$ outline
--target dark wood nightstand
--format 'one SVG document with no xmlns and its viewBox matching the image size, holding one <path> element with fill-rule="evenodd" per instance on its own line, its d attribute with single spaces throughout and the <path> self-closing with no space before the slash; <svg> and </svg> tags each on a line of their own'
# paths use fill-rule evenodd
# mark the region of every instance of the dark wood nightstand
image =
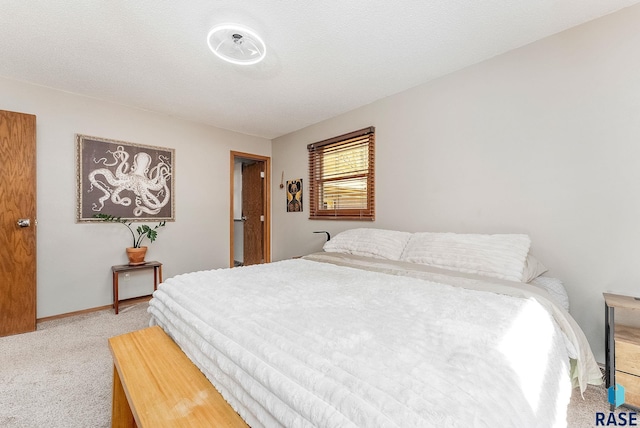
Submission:
<svg viewBox="0 0 640 428">
<path fill-rule="evenodd" d="M 152 261 L 139 265 L 118 265 L 112 266 L 113 282 L 113 305 L 116 315 L 119 311 L 118 305 L 119 303 L 118 291 L 119 287 L 119 283 L 118 281 L 120 272 L 125 272 L 143 269 L 154 269 L 154 291 L 156 290 L 159 283 L 162 282 L 162 263 L 156 261 Z"/>
</svg>

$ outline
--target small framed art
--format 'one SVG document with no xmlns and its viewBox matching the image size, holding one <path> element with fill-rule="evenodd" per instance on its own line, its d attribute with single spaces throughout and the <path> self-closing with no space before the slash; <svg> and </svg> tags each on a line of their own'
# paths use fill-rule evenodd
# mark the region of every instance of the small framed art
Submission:
<svg viewBox="0 0 640 428">
<path fill-rule="evenodd" d="M 287 212 L 303 212 L 303 204 L 302 191 L 303 193 L 302 179 L 296 179 L 294 180 L 287 181 L 286 191 L 287 199 Z"/>
</svg>

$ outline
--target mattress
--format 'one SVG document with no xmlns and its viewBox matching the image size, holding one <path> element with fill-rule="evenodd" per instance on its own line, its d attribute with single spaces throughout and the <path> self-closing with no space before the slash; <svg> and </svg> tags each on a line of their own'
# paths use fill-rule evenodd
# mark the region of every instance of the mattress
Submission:
<svg viewBox="0 0 640 428">
<path fill-rule="evenodd" d="M 540 427 L 566 426 L 566 411 L 573 383 L 583 388 L 589 383 L 600 383 L 600 373 L 582 332 L 570 316 L 540 289 L 468 275 L 451 276 L 444 272 L 409 269 L 400 262 L 371 261 L 365 257 L 321 254 L 263 265 L 189 273 L 172 278 L 161 284 L 150 302 L 151 323 L 161 325 L 242 417 L 253 427 L 308 427 L 503 426 Z"/>
</svg>

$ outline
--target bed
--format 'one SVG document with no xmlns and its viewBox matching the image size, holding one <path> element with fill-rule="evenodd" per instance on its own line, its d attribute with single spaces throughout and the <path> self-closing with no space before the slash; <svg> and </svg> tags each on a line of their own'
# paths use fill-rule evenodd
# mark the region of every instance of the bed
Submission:
<svg viewBox="0 0 640 428">
<path fill-rule="evenodd" d="M 529 255 L 530 239 L 525 235 L 472 235 L 398 232 L 375 229 L 355 229 L 339 234 L 326 244 L 323 253 L 262 265 L 188 273 L 162 282 L 150 303 L 151 324 L 161 326 L 211 382 L 238 413 L 251 427 L 372 427 L 455 426 L 494 427 L 499 426 L 544 427 L 566 426 L 566 411 L 573 386 L 583 391 L 588 384 L 601 384 L 601 374 L 584 335 L 565 307 L 562 288 L 540 275 L 547 269 Z"/>
</svg>

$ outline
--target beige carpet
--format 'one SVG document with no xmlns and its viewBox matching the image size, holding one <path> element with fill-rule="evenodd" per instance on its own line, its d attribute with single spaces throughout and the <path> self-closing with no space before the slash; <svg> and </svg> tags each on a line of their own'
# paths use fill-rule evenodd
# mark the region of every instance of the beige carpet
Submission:
<svg viewBox="0 0 640 428">
<path fill-rule="evenodd" d="M 49 428 L 93 428 L 110 426 L 110 417 L 112 374 L 111 358 L 107 343 L 107 338 L 148 326 L 147 302 L 123 308 L 118 316 L 108 310 L 41 323 L 36 332 L 0 338 L 0 427 Z M 608 405 L 604 388 L 589 387 L 583 400 L 578 393 L 574 393 L 568 415 L 569 427 L 576 428 L 595 427 L 595 412 L 604 412 L 608 415 Z"/>
<path fill-rule="evenodd" d="M 574 390 L 568 412 L 568 426 L 571 428 L 596 427 L 596 413 L 601 412 L 605 414 L 604 419 L 606 421 L 610 413 L 606 390 L 603 385 L 602 387 L 589 386 L 585 392 L 583 400 L 578 391 Z M 620 407 L 614 411 L 614 413 L 627 412 L 633 411 L 624 407 Z"/>
<path fill-rule="evenodd" d="M 111 309 L 40 323 L 36 332 L 0 338 L 0 427 L 41 428 L 93 428 L 110 426 L 111 408 L 111 393 L 113 368 L 107 342 L 109 337 L 148 327 L 149 317 L 146 311 L 148 303 L 144 302 L 123 308 L 117 316 Z"/>
</svg>

